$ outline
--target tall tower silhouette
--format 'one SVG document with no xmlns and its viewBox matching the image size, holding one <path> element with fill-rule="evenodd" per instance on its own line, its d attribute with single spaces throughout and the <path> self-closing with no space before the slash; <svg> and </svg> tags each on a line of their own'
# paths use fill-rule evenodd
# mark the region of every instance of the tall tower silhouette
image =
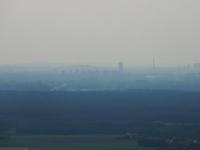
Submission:
<svg viewBox="0 0 200 150">
<path fill-rule="evenodd" d="M 121 73 L 124 71 L 124 66 L 123 62 L 119 62 L 118 65 L 118 72 Z"/>
</svg>

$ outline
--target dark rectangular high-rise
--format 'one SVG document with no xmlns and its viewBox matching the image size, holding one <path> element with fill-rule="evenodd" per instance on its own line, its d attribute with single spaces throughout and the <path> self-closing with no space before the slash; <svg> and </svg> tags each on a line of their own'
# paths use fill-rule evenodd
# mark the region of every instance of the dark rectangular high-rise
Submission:
<svg viewBox="0 0 200 150">
<path fill-rule="evenodd" d="M 124 66 L 123 62 L 119 62 L 118 65 L 118 72 L 121 73 L 124 71 Z"/>
</svg>

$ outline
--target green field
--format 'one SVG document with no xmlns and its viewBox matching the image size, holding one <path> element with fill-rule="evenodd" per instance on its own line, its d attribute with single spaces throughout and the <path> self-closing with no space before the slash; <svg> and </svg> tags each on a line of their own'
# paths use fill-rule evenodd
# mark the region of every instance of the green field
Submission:
<svg viewBox="0 0 200 150">
<path fill-rule="evenodd" d="M 150 148 L 146 148 L 138 146 L 133 140 L 126 140 L 118 139 L 119 136 L 115 135 L 41 135 L 39 136 L 11 136 L 0 140 L 0 146 L 3 147 L 27 147 L 32 150 L 154 150 Z"/>
</svg>

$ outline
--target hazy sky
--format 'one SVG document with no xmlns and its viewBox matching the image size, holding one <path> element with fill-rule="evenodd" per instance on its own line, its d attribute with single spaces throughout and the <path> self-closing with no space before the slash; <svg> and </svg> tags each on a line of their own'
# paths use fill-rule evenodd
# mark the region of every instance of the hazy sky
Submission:
<svg viewBox="0 0 200 150">
<path fill-rule="evenodd" d="M 151 64 L 154 56 L 158 64 L 187 63 L 200 62 L 200 0 L 0 0 L 0 63 L 23 63 L 42 62 L 47 63 L 51 62 L 64 63 L 114 63 L 120 61 L 132 64 Z"/>
</svg>

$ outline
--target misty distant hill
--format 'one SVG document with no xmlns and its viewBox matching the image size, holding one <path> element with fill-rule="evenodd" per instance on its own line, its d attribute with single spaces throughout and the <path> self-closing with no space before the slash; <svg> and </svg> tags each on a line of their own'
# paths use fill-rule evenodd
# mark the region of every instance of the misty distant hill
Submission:
<svg viewBox="0 0 200 150">
<path fill-rule="evenodd" d="M 116 66 L 115 67 L 109 66 L 103 66 L 81 65 L 73 65 L 45 64 L 37 65 L 31 64 L 33 65 L 0 65 L 0 91 L 109 91 L 135 89 L 155 89 L 159 90 L 163 89 L 168 90 L 200 91 L 200 70 L 198 67 L 194 68 L 183 67 L 162 67 L 154 69 L 141 67 L 131 68 L 122 67 L 121 70 Z"/>
</svg>

